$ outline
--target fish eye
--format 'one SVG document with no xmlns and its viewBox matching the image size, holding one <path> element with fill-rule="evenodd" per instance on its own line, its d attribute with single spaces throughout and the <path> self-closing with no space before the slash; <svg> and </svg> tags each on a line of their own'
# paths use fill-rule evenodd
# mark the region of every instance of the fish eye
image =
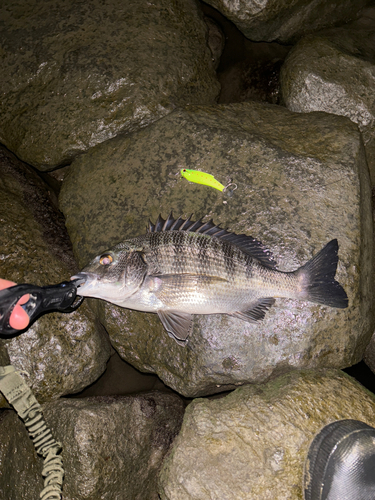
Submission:
<svg viewBox="0 0 375 500">
<path fill-rule="evenodd" d="M 113 261 L 113 257 L 109 254 L 103 254 L 100 258 L 99 260 L 100 264 L 105 266 L 111 264 Z"/>
</svg>

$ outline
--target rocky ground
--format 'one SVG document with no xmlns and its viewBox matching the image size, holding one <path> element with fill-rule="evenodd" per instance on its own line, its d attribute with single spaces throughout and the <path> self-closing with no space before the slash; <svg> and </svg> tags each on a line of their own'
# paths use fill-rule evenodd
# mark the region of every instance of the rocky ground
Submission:
<svg viewBox="0 0 375 500">
<path fill-rule="evenodd" d="M 271 250 L 279 270 L 292 271 L 304 264 L 333 237 L 339 241 L 339 264 L 336 277 L 348 294 L 349 308 L 336 309 L 293 299 L 278 299 L 263 321 L 252 324 L 225 315 L 195 316 L 187 346 L 181 346 L 168 336 L 156 315 L 123 309 L 103 301 L 87 300 L 74 314 L 52 313 L 39 318 L 23 335 L 0 341 L 0 365 L 12 364 L 29 375 L 25 378 L 43 407 L 46 420 L 63 447 L 65 469 L 64 500 L 302 499 L 303 462 L 310 442 L 322 426 L 339 419 L 354 418 L 375 426 L 375 339 L 373 219 L 372 196 L 375 180 L 375 50 L 375 2 L 346 0 L 337 5 L 323 0 L 260 2 L 248 0 L 238 4 L 221 0 L 199 3 L 194 0 L 41 2 L 5 1 L 0 8 L 0 90 L 0 278 L 45 286 L 67 280 L 95 256 L 118 242 L 144 233 L 150 218 L 154 223 L 159 214 L 206 217 L 238 234 L 252 235 Z M 40 461 L 22 424 L 0 393 L 0 497 L 15 500 L 37 498 L 43 486 Z M 218 190 L 180 178 L 182 167 L 211 173 L 224 185 L 231 183 L 237 187 L 231 199 Z"/>
</svg>

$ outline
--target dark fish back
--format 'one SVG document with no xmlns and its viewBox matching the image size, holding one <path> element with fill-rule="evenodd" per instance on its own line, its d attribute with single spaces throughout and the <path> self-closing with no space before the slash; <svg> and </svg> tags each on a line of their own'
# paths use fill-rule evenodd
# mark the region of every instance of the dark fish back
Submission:
<svg viewBox="0 0 375 500">
<path fill-rule="evenodd" d="M 238 235 L 230 232 L 217 225 L 211 220 L 207 222 L 202 222 L 202 219 L 195 221 L 191 221 L 191 216 L 187 219 L 180 218 L 175 219 L 171 213 L 165 221 L 160 214 L 155 224 L 149 222 L 148 234 L 152 234 L 165 233 L 169 234 L 173 233 L 193 233 L 207 236 L 212 238 L 200 239 L 202 248 L 201 254 L 204 259 L 206 251 L 205 246 L 209 247 L 209 241 L 214 241 L 218 240 L 230 243 L 230 245 L 224 247 L 223 251 L 229 260 L 227 263 L 230 268 L 229 259 L 234 258 L 229 254 L 233 253 L 233 245 L 244 253 L 255 259 L 264 266 L 270 269 L 276 269 L 276 263 L 270 251 L 259 241 L 247 235 L 243 234 Z"/>
<path fill-rule="evenodd" d="M 253 258 L 231 243 L 209 235 L 183 231 L 173 231 L 150 233 L 145 237 L 147 248 L 145 258 L 149 267 L 148 271 L 150 275 L 189 274 L 219 277 L 232 282 L 238 273 L 248 276 L 253 264 Z"/>
</svg>

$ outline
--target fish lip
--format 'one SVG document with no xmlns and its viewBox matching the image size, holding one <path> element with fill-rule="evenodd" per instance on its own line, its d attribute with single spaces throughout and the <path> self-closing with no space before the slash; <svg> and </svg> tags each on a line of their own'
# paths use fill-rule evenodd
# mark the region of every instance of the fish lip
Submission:
<svg viewBox="0 0 375 500">
<path fill-rule="evenodd" d="M 70 278 L 71 281 L 76 281 L 77 291 L 77 295 L 82 295 L 83 296 L 82 292 L 84 292 L 92 288 L 95 284 L 97 280 L 96 276 L 90 273 L 84 272 L 80 272 Z"/>
<path fill-rule="evenodd" d="M 70 277 L 70 281 L 75 281 L 77 282 L 77 286 L 80 286 L 86 282 L 89 277 L 89 274 L 84 272 L 80 272 Z"/>
<path fill-rule="evenodd" d="M 70 280 L 70 281 L 74 281 L 77 288 L 86 283 L 87 279 L 87 276 L 83 273 L 78 273 L 78 274 L 71 277 Z"/>
</svg>

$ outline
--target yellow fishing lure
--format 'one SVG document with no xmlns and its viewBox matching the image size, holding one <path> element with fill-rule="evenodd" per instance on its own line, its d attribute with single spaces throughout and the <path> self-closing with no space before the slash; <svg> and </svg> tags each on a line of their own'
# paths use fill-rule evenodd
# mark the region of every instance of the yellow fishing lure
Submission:
<svg viewBox="0 0 375 500">
<path fill-rule="evenodd" d="M 188 180 L 188 181 L 208 186 L 218 190 L 222 192 L 225 188 L 225 186 L 215 179 L 213 175 L 203 172 L 195 170 L 185 168 L 181 170 L 181 176 Z"/>
</svg>

